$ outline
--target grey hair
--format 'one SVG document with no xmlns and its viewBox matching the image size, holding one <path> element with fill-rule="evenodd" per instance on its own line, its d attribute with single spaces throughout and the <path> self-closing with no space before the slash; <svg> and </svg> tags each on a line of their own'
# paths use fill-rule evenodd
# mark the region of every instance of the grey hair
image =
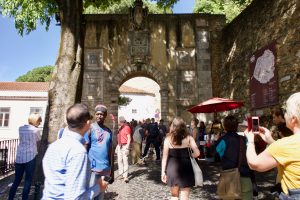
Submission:
<svg viewBox="0 0 300 200">
<path fill-rule="evenodd" d="M 298 123 L 300 123 L 300 92 L 299 92 L 292 94 L 288 99 L 286 102 L 286 111 L 287 109 L 286 113 L 289 118 L 291 118 L 293 116 L 297 118 Z"/>
</svg>

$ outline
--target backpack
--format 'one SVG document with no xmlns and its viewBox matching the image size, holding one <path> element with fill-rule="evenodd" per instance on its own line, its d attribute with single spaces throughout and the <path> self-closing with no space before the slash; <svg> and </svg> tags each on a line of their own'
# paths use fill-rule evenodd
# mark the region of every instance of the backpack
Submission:
<svg viewBox="0 0 300 200">
<path fill-rule="evenodd" d="M 148 129 L 150 134 L 148 135 L 152 138 L 154 138 L 158 136 L 159 134 L 159 129 L 157 124 L 155 123 L 150 123 L 149 125 L 149 129 Z"/>
</svg>

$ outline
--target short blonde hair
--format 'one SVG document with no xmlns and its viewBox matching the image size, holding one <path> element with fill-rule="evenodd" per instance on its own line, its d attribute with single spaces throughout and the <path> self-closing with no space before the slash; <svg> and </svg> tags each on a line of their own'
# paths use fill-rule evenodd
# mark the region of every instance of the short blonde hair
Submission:
<svg viewBox="0 0 300 200">
<path fill-rule="evenodd" d="M 292 94 L 288 99 L 286 102 L 286 113 L 289 118 L 293 117 L 293 116 L 297 118 L 298 123 L 300 123 L 300 92 L 299 92 Z"/>
<path fill-rule="evenodd" d="M 41 115 L 37 113 L 32 113 L 28 118 L 28 123 L 32 125 L 34 125 L 38 123 L 36 122 L 41 122 L 42 120 Z"/>
</svg>

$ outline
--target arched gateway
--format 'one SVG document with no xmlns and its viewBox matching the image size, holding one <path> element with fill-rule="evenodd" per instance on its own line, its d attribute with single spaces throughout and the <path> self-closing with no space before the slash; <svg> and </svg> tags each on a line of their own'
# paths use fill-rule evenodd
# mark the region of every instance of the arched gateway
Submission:
<svg viewBox="0 0 300 200">
<path fill-rule="evenodd" d="M 197 14 L 148 14 L 147 9 L 142 7 L 142 1 L 136 0 L 134 8 L 130 9 L 129 14 L 117 14 L 85 15 L 84 60 L 84 67 L 82 101 L 93 107 L 98 103 L 102 103 L 108 106 L 110 112 L 117 116 L 118 108 L 118 104 L 119 88 L 125 81 L 138 76 L 144 76 L 152 79 L 160 86 L 161 100 L 161 117 L 168 121 L 172 118 L 177 115 L 181 116 L 189 121 L 192 115 L 185 110 L 198 102 L 213 96 L 213 85 L 214 73 L 221 64 L 221 31 L 225 23 L 225 18 L 221 15 Z"/>
</svg>

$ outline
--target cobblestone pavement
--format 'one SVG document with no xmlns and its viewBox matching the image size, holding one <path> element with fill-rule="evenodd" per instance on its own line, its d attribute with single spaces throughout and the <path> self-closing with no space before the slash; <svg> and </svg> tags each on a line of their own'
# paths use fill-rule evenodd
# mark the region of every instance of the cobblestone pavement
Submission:
<svg viewBox="0 0 300 200">
<path fill-rule="evenodd" d="M 161 163 L 154 161 L 150 158 L 146 161 L 146 165 L 131 165 L 129 171 L 129 183 L 126 183 L 122 180 L 116 180 L 111 186 L 110 184 L 104 198 L 110 200 L 166 200 L 170 198 L 169 187 L 160 181 L 160 173 Z M 219 163 L 205 161 L 201 159 L 200 165 L 203 172 L 204 180 L 204 186 L 202 187 L 192 188 L 190 196 L 191 200 L 201 199 L 206 200 L 212 200 L 217 199 L 216 192 L 216 186 L 219 174 Z M 274 181 L 274 171 L 262 173 L 257 173 L 256 176 L 259 189 L 259 195 L 257 199 L 267 200 L 271 200 L 275 198 L 268 192 Z M 5 182 L 6 190 L 2 183 L 1 187 L 0 199 L 7 199 L 9 188 Z M 19 186 L 16 197 L 17 200 L 21 199 L 21 193 L 23 188 Z M 33 186 L 30 195 L 30 199 L 33 199 L 34 193 L 34 188 Z M 115 172 L 116 177 L 119 175 Z"/>
<path fill-rule="evenodd" d="M 105 199 L 114 200 L 165 200 L 170 199 L 170 194 L 168 186 L 161 182 L 160 178 L 161 168 L 161 164 L 162 163 L 150 160 L 146 160 L 147 165 L 141 166 L 136 165 L 130 166 L 129 173 L 129 183 L 126 183 L 122 180 L 117 180 L 111 185 L 109 187 L 105 195 Z M 208 200 L 213 200 L 218 199 L 216 195 L 216 185 L 218 180 L 219 172 L 219 163 L 205 161 L 201 159 L 200 165 L 203 172 L 204 180 L 204 186 L 191 189 L 190 199 L 193 200 L 199 199 Z M 256 177 L 259 189 L 259 195 L 257 199 L 261 199 L 270 200 L 275 198 L 269 193 L 270 188 L 273 184 L 274 178 L 274 171 L 269 172 L 256 174 Z"/>
</svg>

